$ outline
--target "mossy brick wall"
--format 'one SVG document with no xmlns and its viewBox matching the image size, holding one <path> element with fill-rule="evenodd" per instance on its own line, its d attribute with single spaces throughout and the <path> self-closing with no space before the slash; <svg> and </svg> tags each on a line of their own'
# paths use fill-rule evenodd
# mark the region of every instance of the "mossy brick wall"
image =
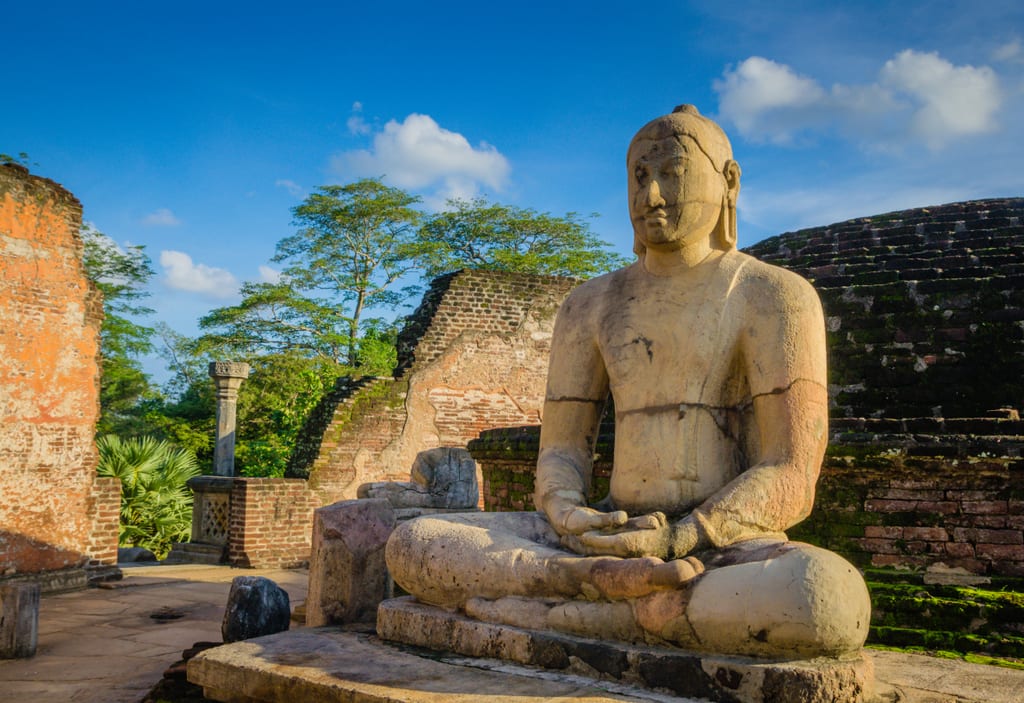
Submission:
<svg viewBox="0 0 1024 703">
<path fill-rule="evenodd" d="M 1020 407 L 1024 389 L 1024 198 L 973 201 L 891 213 L 778 235 L 746 249 L 751 255 L 801 273 L 812 282 L 822 298 L 829 338 L 830 392 L 833 418 L 980 417 L 997 407 Z"/>
<path fill-rule="evenodd" d="M 116 480 L 97 478 L 94 433 L 99 411 L 99 330 L 102 318 L 102 302 L 98 291 L 88 282 L 82 262 L 81 207 L 78 200 L 56 183 L 33 175 L 19 165 L 0 165 L 0 576 L 116 563 L 117 527 L 120 486 Z"/>
<path fill-rule="evenodd" d="M 838 552 L 860 566 L 921 568 L 939 562 L 980 574 L 1024 577 L 1024 459 L 1020 459 L 1024 436 L 947 436 L 934 443 L 921 443 L 922 436 L 883 435 L 865 443 L 831 444 L 823 467 L 812 516 L 789 532 L 792 538 L 813 542 Z"/>
<path fill-rule="evenodd" d="M 228 546 L 228 559 L 231 565 L 254 568 L 275 568 L 297 566 L 309 561 L 313 511 L 319 504 L 303 479 L 235 478 L 232 486 Z"/>
<path fill-rule="evenodd" d="M 469 270 L 436 278 L 399 336 L 399 362 L 393 379 L 343 380 L 314 413 L 301 436 L 287 474 L 306 478 L 322 504 L 355 497 L 359 485 L 370 481 L 407 479 L 417 452 L 440 446 L 464 446 L 482 431 L 494 427 L 535 424 L 540 421 L 551 333 L 557 308 L 576 283 L 575 279 Z"/>
</svg>

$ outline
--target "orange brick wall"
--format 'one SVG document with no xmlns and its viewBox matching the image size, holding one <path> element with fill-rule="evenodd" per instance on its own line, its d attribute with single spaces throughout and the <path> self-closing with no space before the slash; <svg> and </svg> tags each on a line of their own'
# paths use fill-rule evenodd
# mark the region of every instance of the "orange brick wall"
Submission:
<svg viewBox="0 0 1024 703">
<path fill-rule="evenodd" d="M 18 165 L 0 165 L 0 576 L 82 566 L 92 562 L 115 563 L 118 491 L 107 481 L 97 481 L 94 432 L 99 410 L 99 332 L 103 306 L 98 292 L 88 283 L 82 263 L 81 207 L 77 200 L 57 183 L 31 175 Z"/>
</svg>

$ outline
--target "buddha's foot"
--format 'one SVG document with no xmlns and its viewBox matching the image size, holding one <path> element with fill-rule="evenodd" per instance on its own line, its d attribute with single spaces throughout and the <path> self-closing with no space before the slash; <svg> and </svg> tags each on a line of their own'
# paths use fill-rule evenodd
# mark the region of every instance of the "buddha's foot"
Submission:
<svg viewBox="0 0 1024 703">
<path fill-rule="evenodd" d="M 625 559 L 611 558 L 599 558 L 580 560 L 591 562 L 590 567 L 581 578 L 581 591 L 589 599 L 621 600 L 641 597 L 657 591 L 673 590 L 691 581 L 704 571 L 703 563 L 692 557 L 667 562 L 655 557 Z"/>
</svg>

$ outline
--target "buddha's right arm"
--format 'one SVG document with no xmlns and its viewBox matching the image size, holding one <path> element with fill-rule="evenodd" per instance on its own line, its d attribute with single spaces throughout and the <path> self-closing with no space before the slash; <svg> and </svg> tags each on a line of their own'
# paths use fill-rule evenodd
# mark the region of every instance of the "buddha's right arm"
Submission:
<svg viewBox="0 0 1024 703">
<path fill-rule="evenodd" d="M 548 399 L 545 404 L 535 484 L 535 503 L 559 534 L 576 533 L 569 519 L 575 510 L 586 507 L 592 476 L 593 441 L 587 441 L 595 437 L 603 403 L 578 401 L 561 401 Z"/>
<path fill-rule="evenodd" d="M 597 513 L 586 507 L 591 483 L 593 456 L 600 420 L 608 394 L 608 376 L 594 337 L 590 321 L 594 308 L 594 299 L 579 288 L 564 303 L 558 314 L 553 334 L 535 485 L 535 503 L 559 534 L 575 533 L 597 523 L 598 519 L 587 516 Z"/>
</svg>

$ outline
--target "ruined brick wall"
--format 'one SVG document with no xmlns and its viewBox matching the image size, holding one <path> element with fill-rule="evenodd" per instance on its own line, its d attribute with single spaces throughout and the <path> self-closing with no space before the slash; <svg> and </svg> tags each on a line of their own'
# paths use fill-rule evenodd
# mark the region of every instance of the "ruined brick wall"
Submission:
<svg viewBox="0 0 1024 703">
<path fill-rule="evenodd" d="M 228 544 L 228 561 L 235 566 L 257 568 L 274 568 L 298 566 L 308 561 L 311 548 L 311 537 L 313 510 L 319 505 L 303 479 L 233 478 Z"/>
<path fill-rule="evenodd" d="M 306 476 L 323 504 L 356 496 L 357 487 L 367 481 L 406 480 L 417 452 L 440 446 L 464 446 L 483 430 L 494 427 L 535 424 L 540 421 L 551 333 L 557 308 L 577 282 L 573 279 L 482 271 L 465 271 L 436 278 L 400 337 L 398 378 L 366 380 L 356 387 L 344 387 L 318 410 L 320 416 L 297 450 L 288 475 Z"/>
<path fill-rule="evenodd" d="M 810 279 L 820 294 L 827 319 L 829 346 L 831 416 L 840 427 L 843 418 L 984 417 L 987 411 L 1006 406 L 1020 408 L 1024 390 L 1024 198 L 973 201 L 898 212 L 787 233 L 760 242 L 746 250 L 761 259 L 793 270 Z"/>
<path fill-rule="evenodd" d="M 116 561 L 117 509 L 120 485 L 96 477 L 97 456 L 93 437 L 99 410 L 99 329 L 103 315 L 100 294 L 88 283 L 82 263 L 81 206 L 75 198 L 56 183 L 32 175 L 18 165 L 0 165 L 0 414 L 0 575 L 31 573 Z"/>
<path fill-rule="evenodd" d="M 989 435 L 947 435 L 925 445 L 921 436 L 881 435 L 863 443 L 832 444 L 825 460 L 812 515 L 789 533 L 794 539 L 808 540 L 841 553 L 859 566 L 890 566 L 918 568 L 939 562 L 975 573 L 1024 577 L 1024 460 L 1020 459 L 1024 436 Z"/>
</svg>

